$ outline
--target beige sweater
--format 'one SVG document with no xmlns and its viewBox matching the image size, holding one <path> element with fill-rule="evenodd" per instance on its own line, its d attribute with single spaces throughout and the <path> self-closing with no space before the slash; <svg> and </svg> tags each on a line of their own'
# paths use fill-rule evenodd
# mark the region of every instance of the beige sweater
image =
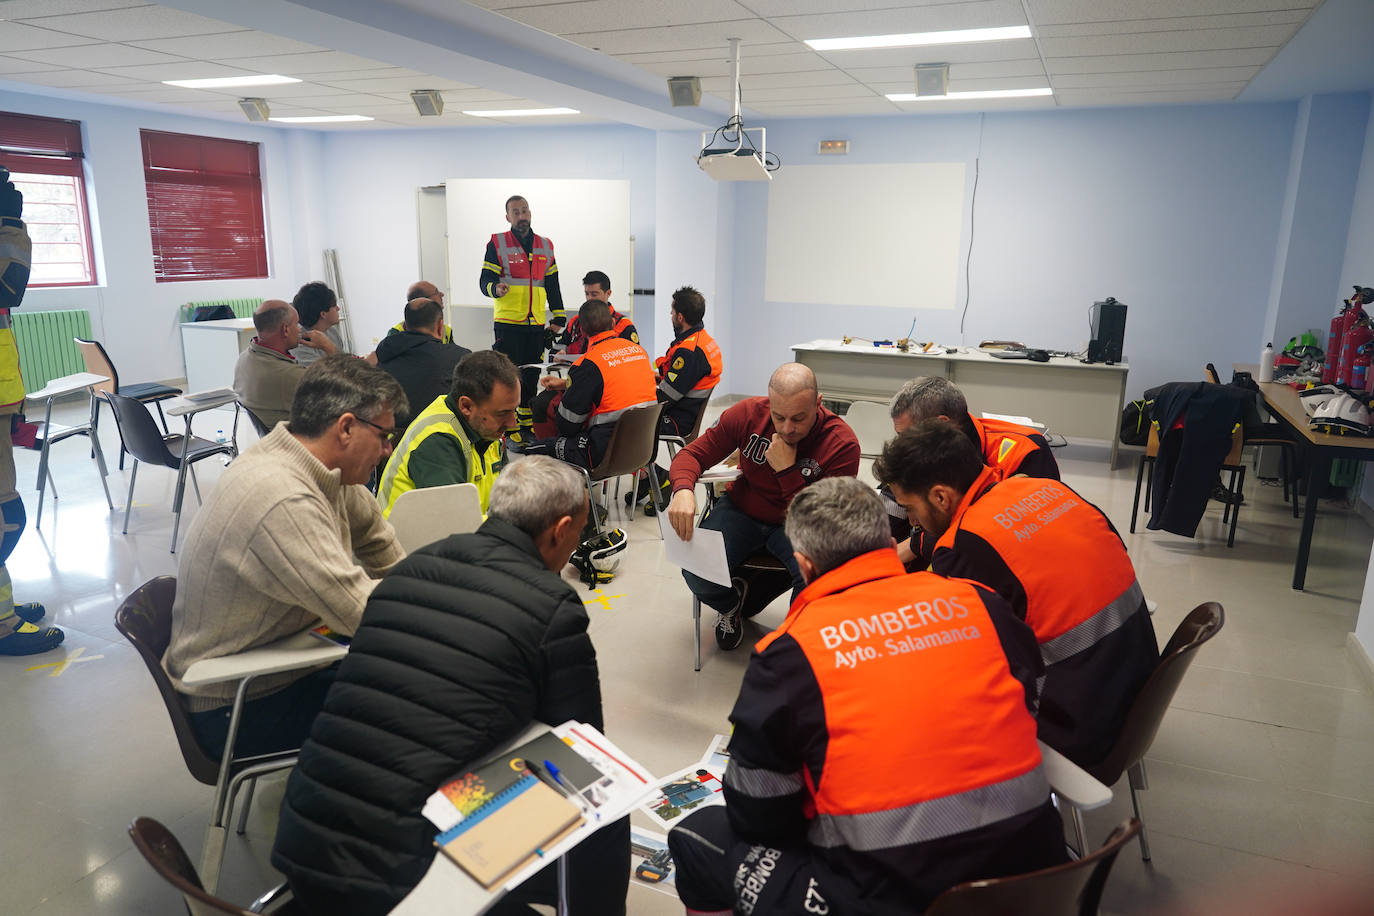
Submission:
<svg viewBox="0 0 1374 916">
<path fill-rule="evenodd" d="M 180 557 L 170 643 L 162 663 L 179 692 L 192 695 L 187 707 L 196 712 L 232 703 L 236 683 L 187 688 L 179 678 L 197 660 L 235 653 L 282 638 L 322 622 L 341 632 L 353 634 L 376 581 L 405 555 L 373 496 L 361 485 L 342 485 L 340 472 L 328 470 L 282 424 L 233 462 L 193 521 Z M 276 691 L 309 672 L 304 670 L 255 679 L 248 695 L 254 698 Z"/>
<path fill-rule="evenodd" d="M 288 355 L 259 344 L 255 337 L 247 349 L 240 354 L 235 369 L 233 388 L 242 403 L 270 430 L 278 423 L 289 419 L 291 405 L 305 367 Z"/>
</svg>

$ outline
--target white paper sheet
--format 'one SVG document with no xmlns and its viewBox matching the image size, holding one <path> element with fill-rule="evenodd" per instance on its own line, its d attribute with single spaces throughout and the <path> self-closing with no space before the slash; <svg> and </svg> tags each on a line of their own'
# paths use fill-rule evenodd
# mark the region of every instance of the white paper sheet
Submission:
<svg viewBox="0 0 1374 916">
<path fill-rule="evenodd" d="M 723 586 L 731 585 L 723 538 L 721 532 L 698 528 L 693 531 L 692 541 L 683 542 L 668 521 L 668 513 L 664 511 L 657 514 L 658 523 L 663 540 L 667 561 L 707 580 Z"/>
</svg>

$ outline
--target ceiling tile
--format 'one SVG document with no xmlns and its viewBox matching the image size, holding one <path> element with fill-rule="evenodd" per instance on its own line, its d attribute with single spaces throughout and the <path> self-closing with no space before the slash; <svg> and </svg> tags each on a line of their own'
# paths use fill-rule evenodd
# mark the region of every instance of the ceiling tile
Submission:
<svg viewBox="0 0 1374 916">
<path fill-rule="evenodd" d="M 956 80 L 952 77 L 948 89 L 953 92 L 1045 88 L 1050 81 L 1042 74 L 1030 76 L 975 78 Z M 882 81 L 869 84 L 872 89 L 880 94 L 895 93 L 910 93 L 914 91 L 914 78 L 903 81 L 890 82 Z"/>
<path fill-rule="evenodd" d="M 1227 67 L 1258 66 L 1267 63 L 1273 56 L 1274 48 L 1234 49 L 1143 54 L 1048 58 L 1047 62 L 1052 74 L 1097 73 L 1150 70 L 1185 69 L 1215 66 Z"/>
<path fill-rule="evenodd" d="M 977 6 L 985 0 L 899 0 L 745 0 L 746 4 L 757 15 L 764 17 L 842 13 L 849 11 L 859 11 L 916 8 L 945 5 Z"/>
<path fill-rule="evenodd" d="M 238 26 L 164 6 L 149 5 L 122 9 L 35 18 L 26 20 L 28 24 L 106 41 L 131 41 L 245 31 Z"/>
<path fill-rule="evenodd" d="M 475 88 L 460 90 L 443 90 L 441 94 L 445 101 L 446 106 L 484 102 L 511 101 L 520 97 L 485 89 Z M 409 104 L 410 98 L 408 93 L 379 93 L 379 95 L 395 100 L 403 101 Z"/>
<path fill-rule="evenodd" d="M 937 101 L 892 103 L 905 114 L 932 115 L 998 111 L 1021 111 L 1057 108 L 1055 97 L 1026 97 L 1024 98 L 959 100 L 945 100 Z"/>
<path fill-rule="evenodd" d="M 845 86 L 801 87 L 782 87 L 752 90 L 744 86 L 742 101 L 745 106 L 752 106 L 755 102 L 762 103 L 767 101 L 854 98 L 870 98 L 875 95 L 874 91 L 866 86 L 856 84 Z M 711 93 L 728 101 L 732 100 L 729 90 L 721 93 Z"/>
<path fill-rule="evenodd" d="M 583 0 L 532 7 L 519 7 L 500 10 L 502 15 L 557 35 L 632 28 L 666 27 L 702 23 L 750 19 L 751 11 L 734 0 L 694 0 L 690 3 L 683 3 L 678 0 Z"/>
<path fill-rule="evenodd" d="M 17 74 L 29 72 L 40 72 L 52 69 L 51 65 L 14 57 L 0 56 L 0 75 Z"/>
<path fill-rule="evenodd" d="M 837 66 L 847 70 L 866 67 L 911 66 L 919 62 L 967 63 L 1038 58 L 1039 54 L 1035 42 L 1030 39 L 973 43 L 969 44 L 911 48 L 835 51 L 823 52 L 820 56 Z"/>
<path fill-rule="evenodd" d="M 728 44 L 723 45 L 714 44 L 708 47 L 670 50 L 666 51 L 617 53 L 609 55 L 627 63 L 641 64 L 659 61 L 725 60 L 729 55 Z M 784 37 L 777 41 L 766 43 L 754 42 L 742 47 L 741 58 L 746 61 L 758 58 L 798 53 L 798 43 Z M 805 49 L 805 53 L 812 53 L 809 49 Z"/>
<path fill-rule="evenodd" d="M 109 10 L 113 9 L 148 5 L 145 0 L 3 0 L 0 4 L 0 9 L 7 20 L 20 20 L 30 18 Z"/>
<path fill-rule="evenodd" d="M 362 104 L 380 106 L 395 104 L 394 100 L 366 93 L 340 91 L 329 94 L 319 94 L 308 96 L 293 97 L 282 100 L 282 104 L 299 105 L 297 106 L 328 108 L 340 104 Z"/>
<path fill-rule="evenodd" d="M 1082 74 L 1069 74 L 1057 76 L 1054 84 L 1056 89 L 1107 89 L 1111 88 L 1138 89 L 1177 86 L 1197 86 L 1221 83 L 1248 82 L 1259 71 L 1260 67 L 1247 67 L 1233 68 L 1220 67 L 1188 70 L 1157 70 L 1137 72 Z"/>
<path fill-rule="evenodd" d="M 48 49 L 14 52 L 17 56 L 54 65 L 96 68 L 184 62 L 185 58 L 115 43 L 82 45 L 78 48 Z"/>
<path fill-rule="evenodd" d="M 334 97 L 352 95 L 360 91 L 357 87 L 343 88 L 311 82 L 254 87 L 210 89 L 201 91 L 238 98 L 244 95 L 258 96 L 270 99 L 289 99 L 294 100 L 300 98 L 324 96 Z"/>
<path fill-rule="evenodd" d="M 363 74 L 355 74 L 353 79 L 324 80 L 313 77 L 310 82 L 342 89 L 351 89 L 364 92 L 407 91 L 422 88 L 445 90 L 454 90 L 476 88 L 469 85 L 446 79 L 431 76 L 376 78 L 367 76 Z"/>
<path fill-rule="evenodd" d="M 142 84 L 137 81 L 126 78 L 114 77 L 101 73 L 76 69 L 65 69 L 15 75 L 15 81 L 57 88 L 93 88 L 98 86 L 119 87 L 131 87 Z"/>
<path fill-rule="evenodd" d="M 781 87 L 812 87 L 856 84 L 856 80 L 838 69 L 823 70 L 789 73 L 754 74 L 741 77 L 741 82 L 746 92 L 752 89 L 761 89 Z M 703 91 L 728 93 L 731 87 L 730 77 L 703 77 L 701 84 Z"/>
<path fill-rule="evenodd" d="M 336 71 L 320 72 L 312 72 L 306 77 L 309 81 L 318 83 L 366 77 L 373 78 L 398 78 L 402 77 L 423 78 L 424 74 L 401 67 L 385 67 L 387 68 L 368 69 L 365 73 L 361 73 L 354 69 L 341 69 Z"/>
<path fill-rule="evenodd" d="M 948 30 L 1027 25 L 1026 19 L 1019 0 L 987 0 L 980 3 L 955 3 L 936 6 L 877 10 L 869 12 L 839 12 L 821 15 L 776 17 L 770 20 L 779 29 L 800 40 Z"/>
<path fill-rule="evenodd" d="M 1085 36 L 1227 28 L 1259 27 L 1273 25 L 1299 24 L 1308 16 L 1308 10 L 1282 10 L 1272 12 L 1216 16 L 1200 16 L 1181 18 L 1135 19 L 1123 21 L 1106 21 L 1040 26 L 1036 33 L 1042 38 L 1081 37 Z"/>
<path fill-rule="evenodd" d="M 1016 76 L 1044 76 L 1044 69 L 1040 60 L 1035 59 L 952 64 L 950 69 L 951 79 L 968 79 Z M 913 66 L 902 67 L 858 68 L 845 71 L 855 79 L 864 83 L 914 81 Z"/>
<path fill-rule="evenodd" d="M 1038 25 L 1100 21 L 1143 19 L 1145 12 L 1155 18 L 1236 14 L 1287 9 L 1314 9 L 1321 0 L 1148 0 L 1147 4 L 1139 0 L 1027 0 L 1032 19 Z"/>
<path fill-rule="evenodd" d="M 232 58 L 303 54 L 325 50 L 315 45 L 259 31 L 254 30 L 233 32 L 215 35 L 211 40 L 200 36 L 166 38 L 131 42 L 142 48 L 206 60 L 224 60 Z"/>
<path fill-rule="evenodd" d="M 12 22 L 0 21 L 0 52 L 9 52 L 52 48 L 69 47 L 94 43 L 88 38 Z"/>
<path fill-rule="evenodd" d="M 1198 88 L 1183 88 L 1154 91 L 1129 92 L 1117 89 L 1109 90 L 1065 90 L 1059 94 L 1061 104 L 1089 106 L 1094 105 L 1112 106 L 1142 104 L 1151 105 L 1158 104 L 1233 100 L 1244 87 L 1246 83 L 1234 83 Z"/>
<path fill-rule="evenodd" d="M 198 90 L 159 85 L 154 86 L 126 88 L 121 86 L 93 87 L 88 91 L 104 94 L 111 94 L 137 101 L 143 101 L 163 103 L 188 103 L 222 101 L 226 97 L 209 95 Z"/>
<path fill-rule="evenodd" d="M 1277 48 L 1285 42 L 1296 29 L 1292 25 L 1264 27 L 1183 31 L 1075 38 L 1041 39 L 1040 43 L 1046 57 L 1054 57 L 1132 53 L 1191 51 L 1215 49 L 1264 47 Z"/>
<path fill-rule="evenodd" d="M 411 72 L 385 63 L 337 51 L 322 50 L 305 53 L 261 56 L 246 56 L 212 55 L 211 59 L 265 73 L 273 73 L 302 77 L 328 73 L 336 76 L 359 71 L 398 70 L 393 75 L 404 76 Z"/>
<path fill-rule="evenodd" d="M 561 36 L 578 44 L 600 50 L 605 53 L 651 52 L 665 50 L 718 47 L 724 50 L 728 48 L 728 38 L 741 38 L 743 43 L 741 54 L 747 58 L 749 45 L 754 42 L 767 43 L 787 41 L 789 37 L 760 19 L 746 19 L 683 26 L 570 33 Z"/>
<path fill-rule="evenodd" d="M 161 64 L 132 66 L 128 67 L 106 67 L 96 68 L 117 75 L 157 82 L 165 80 L 177 80 L 244 76 L 253 72 L 239 68 L 211 62 L 186 61 Z"/>
<path fill-rule="evenodd" d="M 806 51 L 801 53 L 742 59 L 741 66 L 742 78 L 755 75 L 818 71 L 834 71 L 834 67 L 814 52 Z M 723 59 L 705 61 L 676 61 L 659 64 L 641 64 L 641 69 L 664 76 L 683 75 L 705 77 L 728 77 L 732 71 L 731 63 Z"/>
</svg>

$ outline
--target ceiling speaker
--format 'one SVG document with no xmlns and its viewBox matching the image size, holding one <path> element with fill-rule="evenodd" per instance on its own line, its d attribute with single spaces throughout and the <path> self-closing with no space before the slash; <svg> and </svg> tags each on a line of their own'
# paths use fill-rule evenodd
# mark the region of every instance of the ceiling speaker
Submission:
<svg viewBox="0 0 1374 916">
<path fill-rule="evenodd" d="M 917 97 L 944 96 L 948 95 L 949 69 L 949 63 L 934 63 L 932 64 L 919 64 L 915 65 L 916 93 Z"/>
<path fill-rule="evenodd" d="M 667 79 L 671 103 L 673 107 L 696 106 L 700 105 L 701 93 L 700 79 L 693 76 L 676 76 Z"/>
<path fill-rule="evenodd" d="M 420 116 L 438 116 L 442 114 L 444 103 L 441 93 L 436 90 L 418 90 L 411 92 L 411 98 Z"/>
<path fill-rule="evenodd" d="M 238 100 L 238 104 L 248 120 L 256 122 L 268 121 L 270 117 L 270 109 L 266 100 L 262 98 L 243 98 Z"/>
</svg>

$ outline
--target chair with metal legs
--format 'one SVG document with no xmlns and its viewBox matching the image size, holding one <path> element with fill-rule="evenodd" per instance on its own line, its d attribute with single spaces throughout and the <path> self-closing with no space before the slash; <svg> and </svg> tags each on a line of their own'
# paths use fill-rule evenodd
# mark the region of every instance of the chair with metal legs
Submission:
<svg viewBox="0 0 1374 916">
<path fill-rule="evenodd" d="M 209 916 L 213 914 L 230 914 L 234 916 L 269 913 L 285 916 L 299 911 L 284 883 L 258 898 L 245 910 L 206 891 L 194 866 L 176 837 L 161 823 L 151 818 L 138 817 L 130 825 L 128 831 L 135 847 L 150 865 L 161 877 L 182 894 L 186 907 L 191 916 Z"/>
<path fill-rule="evenodd" d="M 81 354 L 87 371 L 108 376 L 110 380 L 92 387 L 92 424 L 98 423 L 100 403 L 96 396 L 98 392 L 110 392 L 133 398 L 145 404 L 152 404 L 157 407 L 164 432 L 168 432 L 167 422 L 160 402 L 182 394 L 182 389 L 154 382 L 120 385 L 118 373 L 103 346 L 100 342 L 76 337 L 74 340 Z M 122 441 L 118 468 L 123 471 L 126 449 Z"/>
<path fill-rule="evenodd" d="M 645 470 L 649 473 L 652 485 L 657 488 L 657 475 L 654 469 L 659 419 L 664 406 L 661 402 L 627 409 L 617 420 L 601 461 L 591 470 L 579 468 L 585 479 L 589 501 L 593 501 L 593 484 Z M 600 516 L 593 505 L 591 512 L 591 519 L 598 534 L 605 533 Z"/>
<path fill-rule="evenodd" d="M 197 462 L 214 455 L 234 456 L 235 448 L 232 442 L 219 443 L 194 437 L 187 442 L 182 434 L 165 435 L 159 431 L 145 405 L 134 399 L 108 392 L 102 392 L 102 396 L 110 403 L 125 444 L 134 461 L 131 471 L 122 533 L 127 534 L 135 483 L 140 462 L 163 466 L 178 471 L 178 481 L 173 500 L 174 524 L 170 549 L 174 554 L 184 494 L 185 478 L 189 472 L 198 503 L 201 497 L 193 466 Z"/>
</svg>

